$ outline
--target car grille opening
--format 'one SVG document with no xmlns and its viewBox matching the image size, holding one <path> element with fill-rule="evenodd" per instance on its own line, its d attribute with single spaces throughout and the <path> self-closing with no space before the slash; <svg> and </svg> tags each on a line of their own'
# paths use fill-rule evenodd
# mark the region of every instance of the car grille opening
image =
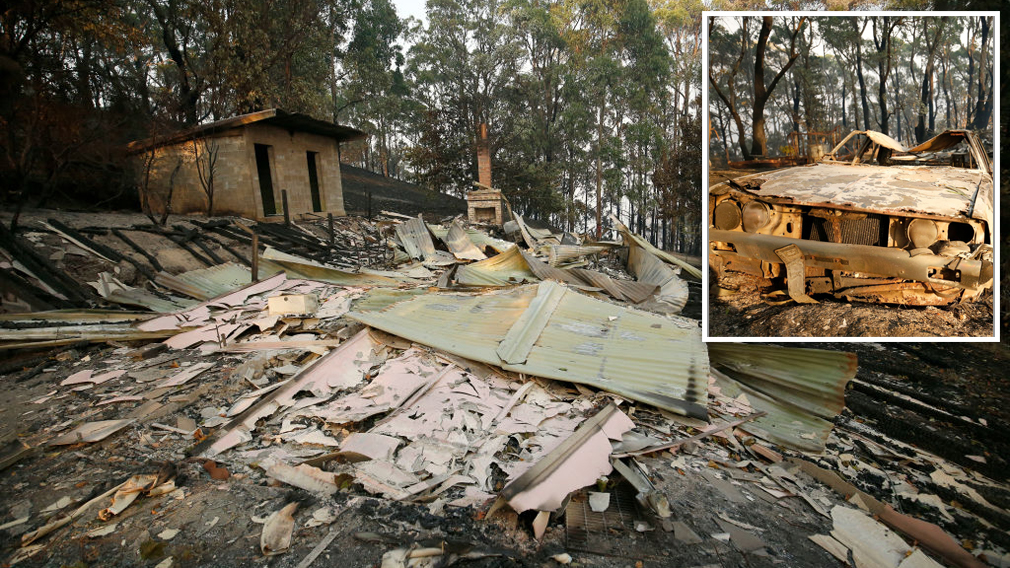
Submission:
<svg viewBox="0 0 1010 568">
<path fill-rule="evenodd" d="M 874 246 L 880 246 L 882 242 L 886 245 L 886 226 L 878 216 L 870 216 L 864 219 L 843 219 L 840 224 L 841 238 L 841 243 Z"/>
<path fill-rule="evenodd" d="M 862 219 L 843 218 L 827 220 L 823 218 L 807 216 L 804 219 L 803 237 L 808 240 L 824 241 L 847 244 L 875 246 L 886 246 L 888 223 L 887 218 L 879 215 L 869 215 Z"/>
</svg>

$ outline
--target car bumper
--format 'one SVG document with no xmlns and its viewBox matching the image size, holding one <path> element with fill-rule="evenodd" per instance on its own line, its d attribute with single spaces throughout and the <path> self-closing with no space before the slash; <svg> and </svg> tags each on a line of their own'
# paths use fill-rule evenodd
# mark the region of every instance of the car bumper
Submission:
<svg viewBox="0 0 1010 568">
<path fill-rule="evenodd" d="M 776 251 L 789 245 L 796 245 L 802 252 L 805 266 L 925 282 L 968 289 L 974 289 L 991 284 L 993 276 L 993 265 L 988 261 L 939 256 L 931 253 L 911 255 L 909 251 L 902 249 L 804 240 L 735 231 L 724 231 L 709 228 L 709 241 L 732 245 L 733 251 L 711 249 L 710 253 L 728 259 L 736 257 L 754 259 L 771 263 L 783 263 Z"/>
</svg>

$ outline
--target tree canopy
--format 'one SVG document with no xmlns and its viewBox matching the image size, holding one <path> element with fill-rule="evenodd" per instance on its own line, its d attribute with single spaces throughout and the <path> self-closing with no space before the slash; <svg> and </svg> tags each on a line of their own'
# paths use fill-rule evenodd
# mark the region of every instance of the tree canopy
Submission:
<svg viewBox="0 0 1010 568">
<path fill-rule="evenodd" d="M 947 129 L 966 128 L 979 131 L 991 140 L 993 135 L 994 59 L 995 42 L 992 18 L 976 16 L 911 17 L 891 14 L 844 17 L 811 17 L 805 20 L 790 16 L 757 18 L 747 17 L 712 18 L 710 30 L 710 64 L 708 78 L 714 95 L 710 97 L 712 155 L 732 159 L 804 154 L 810 145 L 833 144 L 852 130 L 878 130 L 912 147 Z"/>
<path fill-rule="evenodd" d="M 343 159 L 381 174 L 416 183 L 434 192 L 464 195 L 477 177 L 477 132 L 487 124 L 495 184 L 518 212 L 570 230 L 596 233 L 611 211 L 659 246 L 700 252 L 702 9 L 768 8 L 768 2 L 676 0 L 427 0 L 427 23 L 400 19 L 389 0 L 15 0 L 0 13 L 0 175 L 5 203 L 43 205 L 53 198 L 73 198 L 93 206 L 111 202 L 136 207 L 135 186 L 122 155 L 125 142 L 272 106 L 359 128 L 371 134 L 366 141 L 344 146 Z M 861 125 L 889 129 L 903 137 L 924 135 L 946 125 L 986 125 L 992 110 L 993 70 L 986 57 L 995 44 L 991 23 L 974 17 L 966 29 L 958 18 L 934 24 L 908 18 L 867 16 L 839 23 L 787 16 L 734 29 L 713 25 L 712 46 L 731 55 L 712 61 L 719 85 L 741 111 L 737 122 L 724 104 L 713 101 L 711 126 L 727 155 L 746 145 L 749 153 L 774 153 L 785 145 L 788 133 Z M 754 140 L 754 109 L 763 97 L 765 139 Z M 763 36 L 765 48 L 761 66 L 755 67 L 755 49 Z M 754 90 L 753 76 L 763 72 L 767 86 Z M 924 7 L 926 3 L 904 0 L 899 7 Z M 788 2 L 770 2 L 773 8 L 795 8 Z"/>
</svg>

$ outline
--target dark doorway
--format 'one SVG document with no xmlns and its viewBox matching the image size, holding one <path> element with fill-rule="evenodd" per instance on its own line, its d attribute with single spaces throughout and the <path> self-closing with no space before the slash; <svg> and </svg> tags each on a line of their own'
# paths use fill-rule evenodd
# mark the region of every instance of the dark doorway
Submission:
<svg viewBox="0 0 1010 568">
<path fill-rule="evenodd" d="M 277 213 L 272 181 L 270 162 L 270 145 L 254 144 L 255 154 L 264 216 L 276 215 Z"/>
<path fill-rule="evenodd" d="M 322 212 L 322 206 L 318 179 L 317 164 L 317 152 L 310 152 L 307 152 L 307 163 L 309 178 L 309 182 L 313 211 L 316 212 Z"/>
</svg>

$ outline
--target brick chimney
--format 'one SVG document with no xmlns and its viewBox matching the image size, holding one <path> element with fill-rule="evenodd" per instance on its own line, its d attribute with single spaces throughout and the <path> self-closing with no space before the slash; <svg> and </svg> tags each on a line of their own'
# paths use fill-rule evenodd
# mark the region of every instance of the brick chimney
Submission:
<svg viewBox="0 0 1010 568">
<path fill-rule="evenodd" d="M 488 188 L 492 187 L 491 172 L 490 147 L 488 142 L 487 127 L 486 123 L 481 123 L 478 130 L 477 152 L 478 168 L 478 180 L 480 184 Z"/>
</svg>

